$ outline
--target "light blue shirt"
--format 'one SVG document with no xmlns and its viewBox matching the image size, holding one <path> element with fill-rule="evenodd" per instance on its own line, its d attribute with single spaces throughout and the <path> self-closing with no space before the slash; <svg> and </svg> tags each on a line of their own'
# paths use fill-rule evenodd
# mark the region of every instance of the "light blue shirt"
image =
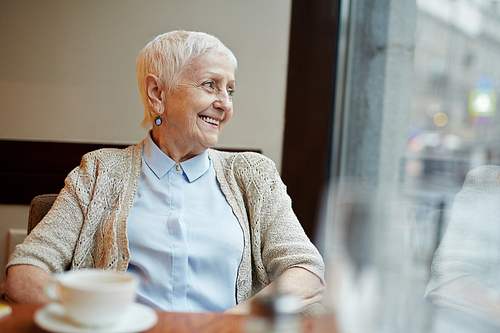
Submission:
<svg viewBox="0 0 500 333">
<path fill-rule="evenodd" d="M 137 301 L 152 307 L 169 311 L 188 312 L 223 311 L 236 305 L 236 286 L 237 272 L 243 255 L 243 232 L 217 182 L 215 171 L 206 151 L 184 162 L 177 164 L 159 149 L 148 134 L 145 144 L 138 189 L 127 223 L 127 234 L 131 257 L 127 271 L 137 275 L 140 280 L 137 295 Z"/>
</svg>

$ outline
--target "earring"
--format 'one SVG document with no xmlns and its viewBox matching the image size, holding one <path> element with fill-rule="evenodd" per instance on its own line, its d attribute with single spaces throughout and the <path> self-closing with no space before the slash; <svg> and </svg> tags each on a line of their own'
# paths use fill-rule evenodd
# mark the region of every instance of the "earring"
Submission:
<svg viewBox="0 0 500 333">
<path fill-rule="evenodd" d="M 155 124 L 158 126 L 160 126 L 162 123 L 163 122 L 161 116 L 157 116 L 155 119 Z"/>
</svg>

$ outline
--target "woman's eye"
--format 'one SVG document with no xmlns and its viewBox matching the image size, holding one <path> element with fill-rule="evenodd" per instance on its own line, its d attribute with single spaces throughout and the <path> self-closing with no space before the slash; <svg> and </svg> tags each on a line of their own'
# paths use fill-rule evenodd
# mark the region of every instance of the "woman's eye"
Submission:
<svg viewBox="0 0 500 333">
<path fill-rule="evenodd" d="M 232 97 L 233 95 L 234 97 L 234 91 L 235 93 L 234 89 L 229 89 L 228 91 L 228 95 Z"/>
<path fill-rule="evenodd" d="M 213 89 L 214 87 L 214 82 L 210 81 L 203 83 L 203 85 L 207 87 L 208 87 Z"/>
</svg>

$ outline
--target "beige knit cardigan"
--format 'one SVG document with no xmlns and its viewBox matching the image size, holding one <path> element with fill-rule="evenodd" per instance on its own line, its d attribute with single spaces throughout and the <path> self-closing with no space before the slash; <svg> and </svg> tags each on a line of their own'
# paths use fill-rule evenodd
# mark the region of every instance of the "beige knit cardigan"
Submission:
<svg viewBox="0 0 500 333">
<path fill-rule="evenodd" d="M 17 246 L 7 265 L 28 264 L 35 265 L 51 273 L 72 269 L 91 268 L 103 268 L 122 272 L 126 271 L 130 257 L 126 232 L 126 223 L 137 191 L 142 159 L 143 143 L 123 149 L 103 149 L 91 152 L 84 156 L 80 165 L 67 176 L 64 186 L 50 211 L 23 243 Z M 268 284 L 285 270 L 291 267 L 303 267 L 324 280 L 324 263 L 319 253 L 306 235 L 292 210 L 290 199 L 273 162 L 261 154 L 251 153 L 229 153 L 208 149 L 209 156 L 213 163 L 219 185 L 241 226 L 244 234 L 244 250 L 237 276 L 236 293 L 238 304 Z"/>
</svg>

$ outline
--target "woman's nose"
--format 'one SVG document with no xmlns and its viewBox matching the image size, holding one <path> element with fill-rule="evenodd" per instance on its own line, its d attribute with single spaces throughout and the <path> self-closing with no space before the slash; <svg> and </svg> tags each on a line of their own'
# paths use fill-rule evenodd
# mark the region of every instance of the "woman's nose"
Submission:
<svg viewBox="0 0 500 333">
<path fill-rule="evenodd" d="M 214 101 L 214 107 L 224 112 L 230 112 L 232 109 L 232 99 L 229 93 L 230 92 L 222 92 L 218 94 L 218 97 L 216 101 Z"/>
</svg>

